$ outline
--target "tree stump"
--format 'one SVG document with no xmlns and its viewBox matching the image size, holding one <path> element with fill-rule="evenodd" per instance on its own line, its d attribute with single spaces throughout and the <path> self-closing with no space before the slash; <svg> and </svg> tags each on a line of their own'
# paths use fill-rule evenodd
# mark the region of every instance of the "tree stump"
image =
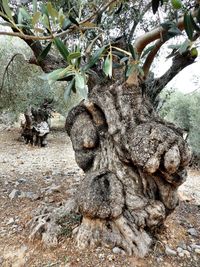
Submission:
<svg viewBox="0 0 200 267">
<path fill-rule="evenodd" d="M 152 244 L 154 230 L 159 227 L 178 204 L 177 188 L 185 181 L 186 175 L 185 167 L 189 162 L 191 154 L 187 145 L 183 139 L 181 130 L 173 125 L 162 120 L 156 113 L 147 97 L 143 96 L 141 87 L 137 85 L 128 86 L 125 82 L 123 85 L 116 83 L 109 86 L 97 86 L 92 89 L 87 100 L 83 101 L 69 113 L 66 122 L 66 129 L 71 139 L 77 163 L 84 171 L 86 175 L 80 186 L 77 197 L 78 208 L 83 217 L 81 225 L 76 229 L 76 238 L 78 246 L 82 248 L 90 246 L 106 245 L 122 247 L 130 255 L 134 254 L 141 257 L 147 254 Z"/>
</svg>

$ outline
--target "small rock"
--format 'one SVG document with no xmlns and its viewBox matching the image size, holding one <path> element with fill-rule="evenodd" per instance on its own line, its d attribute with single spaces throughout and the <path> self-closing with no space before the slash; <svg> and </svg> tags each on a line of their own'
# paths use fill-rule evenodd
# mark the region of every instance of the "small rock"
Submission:
<svg viewBox="0 0 200 267">
<path fill-rule="evenodd" d="M 109 261 L 113 261 L 114 259 L 114 255 L 108 255 L 107 258 Z"/>
<path fill-rule="evenodd" d="M 178 253 L 179 258 L 180 257 L 184 257 L 184 253 L 183 252 L 179 252 L 181 253 Z"/>
<path fill-rule="evenodd" d="M 183 251 L 184 250 L 180 247 L 178 247 L 177 250 L 178 253 L 182 253 Z"/>
<path fill-rule="evenodd" d="M 200 249 L 197 248 L 194 250 L 196 254 L 200 254 Z"/>
<path fill-rule="evenodd" d="M 190 246 L 193 250 L 198 249 L 200 249 L 200 245 L 195 244 L 191 244 Z"/>
<path fill-rule="evenodd" d="M 189 259 L 190 257 L 190 252 L 186 250 L 183 251 L 184 255 L 186 255 Z"/>
<path fill-rule="evenodd" d="M 187 248 L 186 244 L 182 241 L 181 241 L 178 246 L 185 250 L 187 249 Z"/>
<path fill-rule="evenodd" d="M 112 250 L 114 254 L 125 254 L 125 251 L 124 250 L 119 248 L 120 247 L 114 247 Z"/>
<path fill-rule="evenodd" d="M 10 218 L 8 222 L 7 221 L 7 225 L 13 224 L 15 222 L 14 218 Z"/>
<path fill-rule="evenodd" d="M 25 195 L 25 197 L 31 199 L 33 201 L 37 200 L 41 197 L 37 194 L 32 192 L 26 192 Z"/>
<path fill-rule="evenodd" d="M 177 254 L 177 252 L 169 247 L 170 246 L 166 246 L 165 251 L 165 253 L 169 256 L 176 256 Z"/>
<path fill-rule="evenodd" d="M 20 178 L 19 180 L 18 178 L 18 183 L 22 184 L 27 182 L 28 181 L 24 178 Z"/>
<path fill-rule="evenodd" d="M 17 180 L 14 185 L 16 188 L 19 184 L 19 182 Z"/>
<path fill-rule="evenodd" d="M 187 232 L 191 235 L 197 237 L 199 236 L 197 230 L 194 228 L 190 228 L 190 230 L 189 228 Z"/>
<path fill-rule="evenodd" d="M 12 200 L 20 196 L 21 195 L 21 191 L 15 189 L 14 188 L 10 194 L 9 193 L 9 198 Z"/>
<path fill-rule="evenodd" d="M 101 254 L 100 253 L 98 257 L 100 258 L 98 259 L 104 259 L 105 257 L 106 256 L 102 253 Z"/>
<path fill-rule="evenodd" d="M 161 257 L 160 257 L 155 260 L 159 263 L 164 261 L 163 260 Z"/>
</svg>

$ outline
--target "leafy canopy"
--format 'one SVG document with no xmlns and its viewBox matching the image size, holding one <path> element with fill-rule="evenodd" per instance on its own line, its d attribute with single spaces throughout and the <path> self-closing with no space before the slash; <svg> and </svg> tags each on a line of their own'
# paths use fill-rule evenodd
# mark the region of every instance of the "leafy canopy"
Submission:
<svg viewBox="0 0 200 267">
<path fill-rule="evenodd" d="M 155 42 L 149 46 L 147 45 L 152 42 L 143 43 L 141 51 L 137 46 L 137 37 L 140 32 L 143 37 L 148 34 L 144 32 L 150 31 L 152 27 L 159 26 L 158 37 L 152 39 L 154 41 L 159 38 L 162 44 L 171 38 L 182 34 L 184 28 L 187 36 L 186 41 L 182 44 L 171 48 L 181 54 L 185 53 L 189 49 L 193 49 L 193 54 L 197 55 L 197 51 L 194 46 L 194 42 L 199 35 L 200 31 L 200 11 L 197 1 L 164 0 L 140 1 L 117 0 L 103 1 L 98 0 L 94 1 L 87 0 L 71 1 L 58 0 L 54 1 L 20 1 L 24 4 L 16 4 L 16 1 L 1 0 L 0 5 L 0 16 L 4 19 L 3 24 L 12 28 L 14 32 L 13 35 L 18 36 L 25 40 L 39 41 L 42 45 L 43 49 L 37 57 L 38 65 L 47 59 L 48 55 L 56 48 L 65 63 L 65 67 L 56 69 L 50 73 L 43 77 L 51 83 L 58 80 L 68 79 L 69 83 L 65 93 L 66 100 L 69 97 L 72 91 L 78 91 L 83 98 L 87 97 L 87 88 L 88 76 L 100 68 L 105 77 L 112 78 L 115 68 L 122 68 L 127 79 L 134 71 L 145 77 L 145 60 L 156 48 Z M 119 46 L 114 36 L 123 37 L 124 45 Z M 147 15 L 152 17 L 152 10 L 155 15 L 152 21 L 144 17 Z M 136 38 L 135 45 L 132 41 Z M 161 24 L 161 17 L 164 21 Z"/>
</svg>

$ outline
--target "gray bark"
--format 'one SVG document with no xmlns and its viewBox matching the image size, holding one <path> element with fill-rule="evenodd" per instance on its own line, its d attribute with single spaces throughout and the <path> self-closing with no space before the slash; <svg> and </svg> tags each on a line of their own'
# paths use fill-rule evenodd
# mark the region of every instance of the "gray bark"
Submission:
<svg viewBox="0 0 200 267">
<path fill-rule="evenodd" d="M 122 248 L 130 254 L 134 254 L 142 257 L 147 254 L 152 243 L 154 230 L 162 225 L 168 214 L 172 212 L 178 204 L 177 187 L 182 184 L 186 176 L 185 167 L 190 159 L 190 152 L 182 137 L 182 132 L 172 124 L 168 124 L 158 117 L 149 101 L 142 94 L 140 86 L 129 87 L 125 84 L 116 84 L 109 86 L 97 86 L 90 92 L 88 100 L 83 102 L 69 113 L 66 122 L 66 129 L 71 138 L 77 163 L 86 173 L 85 178 L 81 184 L 77 199 L 78 208 L 83 217 L 81 225 L 76 230 L 76 239 L 79 247 L 97 246 L 106 244 L 112 247 L 117 246 Z"/>
</svg>

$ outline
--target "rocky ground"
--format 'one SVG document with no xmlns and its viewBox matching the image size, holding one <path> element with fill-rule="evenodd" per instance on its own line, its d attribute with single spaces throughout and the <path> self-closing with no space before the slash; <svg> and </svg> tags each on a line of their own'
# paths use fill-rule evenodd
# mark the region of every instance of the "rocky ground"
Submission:
<svg viewBox="0 0 200 267">
<path fill-rule="evenodd" d="M 48 248 L 43 245 L 39 239 L 29 240 L 30 228 L 28 224 L 36 210 L 41 207 L 61 207 L 69 197 L 75 193 L 79 182 L 83 178 L 83 173 L 76 165 L 73 152 L 70 141 L 66 133 L 60 130 L 54 131 L 49 135 L 49 140 L 48 147 L 44 148 L 32 147 L 23 143 L 19 138 L 19 130 L 14 128 L 1 126 L 0 129 L 0 266 L 7 267 L 7 266 L 18 267 L 22 266 L 29 267 L 48 267 L 52 266 L 57 267 L 91 267 L 95 266 L 104 267 L 124 267 L 129 266 L 133 267 L 158 266 L 178 267 L 180 266 L 191 267 L 200 266 L 200 181 L 199 172 L 189 171 L 189 176 L 187 182 L 181 186 L 179 194 L 181 201 L 175 212 L 168 218 L 163 229 L 159 229 L 158 237 L 152 250 L 146 258 L 140 259 L 124 255 L 123 251 L 118 248 L 111 249 L 107 248 L 100 248 L 85 250 L 78 250 L 65 221 L 62 233 L 59 240 L 59 244 L 53 248 Z"/>
</svg>

